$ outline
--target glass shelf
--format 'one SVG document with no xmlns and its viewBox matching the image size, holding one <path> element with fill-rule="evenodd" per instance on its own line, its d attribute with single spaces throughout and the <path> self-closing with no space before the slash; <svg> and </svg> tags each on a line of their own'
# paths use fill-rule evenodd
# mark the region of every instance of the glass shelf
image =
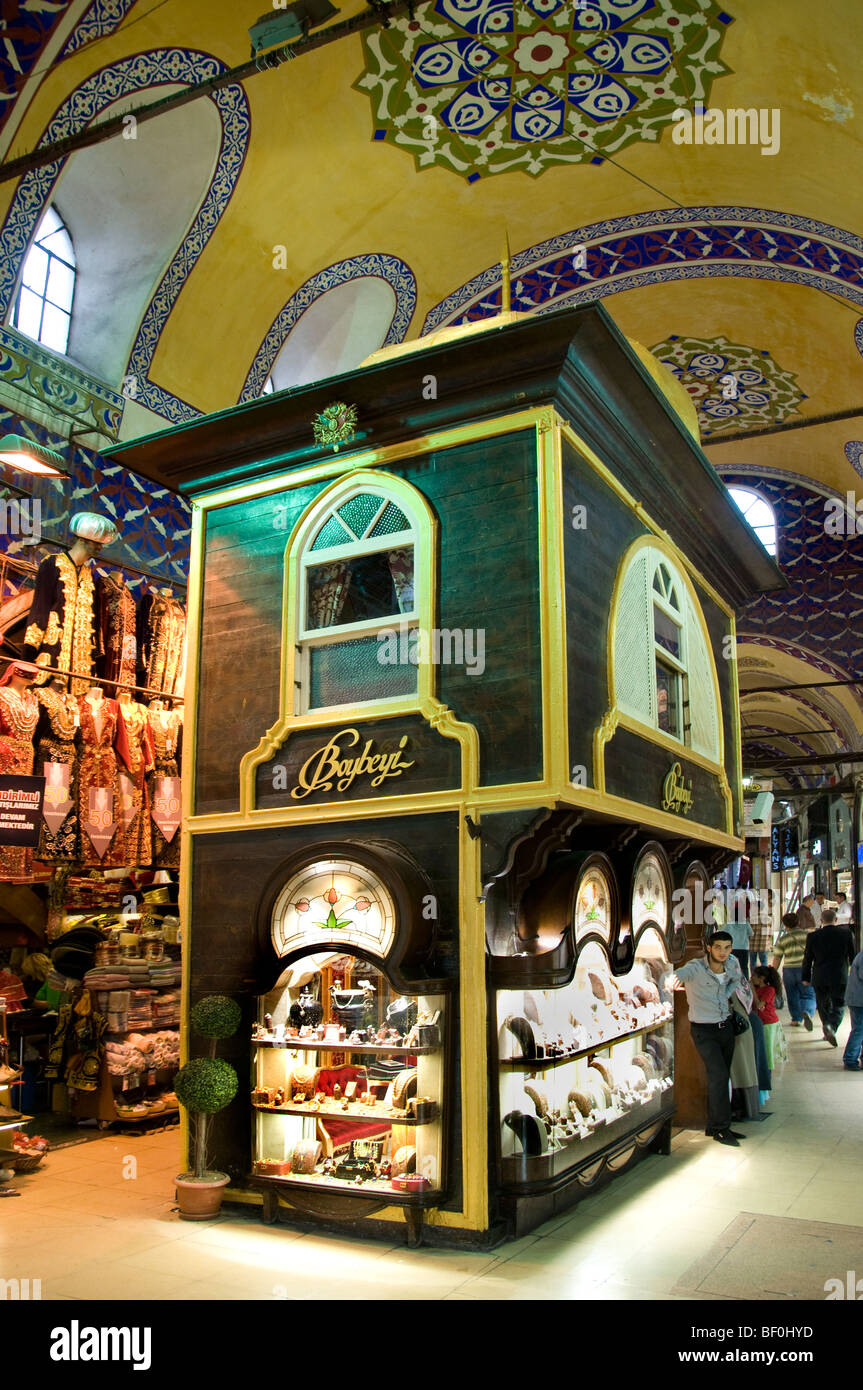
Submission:
<svg viewBox="0 0 863 1390">
<path fill-rule="evenodd" d="M 636 1030 L 594 1043 L 579 1050 L 545 1059 L 531 1059 L 527 1058 L 501 1059 L 499 1064 L 501 1069 L 540 1071 L 553 1068 L 602 1051 L 624 1041 L 652 1033 L 666 1026 L 672 1020 L 670 1016 Z"/>
<path fill-rule="evenodd" d="M 328 1043 L 315 1040 L 288 1038 L 279 1041 L 253 1038 L 252 1045 L 261 1048 L 269 1048 L 285 1050 L 304 1050 L 320 1052 L 332 1052 L 361 1053 L 381 1056 L 404 1055 L 434 1055 L 441 1050 L 440 1045 L 430 1046 L 408 1045 L 389 1045 L 362 1043 Z"/>
<path fill-rule="evenodd" d="M 278 1106 L 252 1101 L 253 1109 L 263 1113 L 278 1114 L 318 1119 L 340 1119 L 372 1124 L 381 1124 L 389 1126 L 407 1126 L 414 1127 L 433 1123 L 439 1119 L 439 1113 L 436 1106 L 433 1113 L 425 1118 L 419 1119 L 400 1113 L 395 1114 L 370 1111 L 365 1107 L 359 1107 L 355 1104 L 346 1110 L 339 1106 L 335 1107 L 312 1109 L 310 1104 L 302 1105 Z"/>
</svg>

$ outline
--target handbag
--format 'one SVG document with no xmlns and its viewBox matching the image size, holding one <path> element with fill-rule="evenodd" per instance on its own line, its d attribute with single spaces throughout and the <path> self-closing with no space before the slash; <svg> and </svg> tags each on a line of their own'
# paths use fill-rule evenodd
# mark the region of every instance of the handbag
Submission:
<svg viewBox="0 0 863 1390">
<path fill-rule="evenodd" d="M 731 1012 L 732 1029 L 735 1036 L 738 1036 L 749 1030 L 750 1026 L 748 1018 L 732 1007 Z"/>
</svg>

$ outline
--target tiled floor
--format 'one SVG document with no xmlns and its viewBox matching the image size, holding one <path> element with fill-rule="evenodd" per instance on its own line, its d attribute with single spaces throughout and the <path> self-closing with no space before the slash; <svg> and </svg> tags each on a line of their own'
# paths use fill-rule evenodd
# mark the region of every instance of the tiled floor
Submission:
<svg viewBox="0 0 863 1390">
<path fill-rule="evenodd" d="M 606 1190 L 524 1238 L 489 1253 L 441 1252 L 262 1226 L 256 1212 L 223 1216 L 216 1223 L 184 1223 L 174 1213 L 173 1178 L 179 1168 L 179 1140 L 176 1131 L 147 1137 L 113 1136 L 51 1154 L 40 1172 L 18 1180 L 23 1195 L 0 1203 L 0 1278 L 41 1279 L 43 1299 L 363 1299 L 632 1299 L 712 1298 L 716 1295 L 672 1291 L 744 1212 L 860 1227 L 859 1269 L 863 1270 L 863 1185 L 858 1178 L 863 1151 L 863 1076 L 842 1071 L 841 1055 L 812 1033 L 786 1028 L 791 1058 L 775 1088 L 770 1120 L 744 1127 L 749 1137 L 738 1149 L 728 1149 L 689 1131 L 677 1136 L 670 1157 L 651 1157 Z M 825 1252 L 824 1279 L 846 1273 L 829 1268 L 829 1250 Z"/>
</svg>

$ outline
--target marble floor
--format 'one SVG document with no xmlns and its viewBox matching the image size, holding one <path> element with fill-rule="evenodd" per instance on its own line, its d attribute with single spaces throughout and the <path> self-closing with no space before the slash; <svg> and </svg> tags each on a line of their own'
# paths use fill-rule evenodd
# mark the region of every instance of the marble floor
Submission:
<svg viewBox="0 0 863 1390">
<path fill-rule="evenodd" d="M 699 1292 L 692 1277 L 709 1251 L 731 1241 L 744 1213 L 859 1228 L 860 1252 L 856 1267 L 863 1272 L 863 1075 L 841 1069 L 847 1019 L 836 1051 L 822 1041 L 820 1031 L 786 1028 L 790 1059 L 776 1079 L 770 1120 L 744 1126 L 748 1136 L 738 1149 L 725 1148 L 689 1130 L 678 1133 L 669 1157 L 653 1156 L 575 1209 L 524 1238 L 487 1253 L 449 1252 L 263 1227 L 255 1211 L 227 1214 L 214 1223 L 185 1223 L 176 1216 L 172 1180 L 180 1166 L 178 1132 L 132 1137 L 114 1135 L 50 1154 L 39 1173 L 16 1179 L 23 1195 L 0 1202 L 0 1278 L 40 1279 L 43 1300 L 260 1300 L 299 1299 L 567 1300 L 664 1300 L 735 1297 Z M 829 1241 L 823 1254 L 825 1279 L 846 1274 L 830 1267 Z"/>
</svg>

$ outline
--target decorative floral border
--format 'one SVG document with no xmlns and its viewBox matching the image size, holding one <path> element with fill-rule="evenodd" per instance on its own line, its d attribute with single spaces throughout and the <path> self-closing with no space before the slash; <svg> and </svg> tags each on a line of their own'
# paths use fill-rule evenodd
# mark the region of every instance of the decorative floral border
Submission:
<svg viewBox="0 0 863 1390">
<path fill-rule="evenodd" d="M 863 307 L 863 240 L 852 233 L 815 220 L 767 209 L 720 205 L 655 210 L 593 223 L 545 241 L 515 255 L 511 265 L 512 309 L 540 313 L 593 301 L 618 292 L 670 280 L 710 277 L 758 278 L 803 284 L 835 294 Z M 501 270 L 497 263 L 455 290 L 427 313 L 421 334 L 456 323 L 469 322 L 498 313 L 501 305 Z"/>
<path fill-rule="evenodd" d="M 331 289 L 355 279 L 373 276 L 383 280 L 392 287 L 396 296 L 396 309 L 385 340 L 384 346 L 402 341 L 407 331 L 415 309 L 417 296 L 416 279 L 410 267 L 397 257 L 383 253 L 371 253 L 342 260 L 316 273 L 297 290 L 273 321 L 256 354 L 238 399 L 240 403 L 260 397 L 265 382 L 288 335 L 308 308 Z"/>
<path fill-rule="evenodd" d="M 241 85 L 235 84 L 211 94 L 222 124 L 222 139 L 216 167 L 207 192 L 192 225 L 147 306 L 131 352 L 126 374 L 137 376 L 135 400 L 177 424 L 198 416 L 200 411 L 149 380 L 149 371 L 162 330 L 185 282 L 229 202 L 245 160 L 251 126 L 249 107 Z M 176 48 L 137 53 L 93 74 L 60 105 L 37 143 L 45 145 L 83 129 L 107 106 L 128 94 L 157 85 L 201 82 L 229 70 L 220 60 L 206 53 Z M 0 232 L 0 319 L 7 313 L 23 256 L 64 164 L 57 161 L 23 175 Z"/>
<path fill-rule="evenodd" d="M 94 0 L 73 31 L 60 54 L 60 59 L 65 58 L 94 40 L 107 36 L 120 25 L 136 0 Z"/>
</svg>

